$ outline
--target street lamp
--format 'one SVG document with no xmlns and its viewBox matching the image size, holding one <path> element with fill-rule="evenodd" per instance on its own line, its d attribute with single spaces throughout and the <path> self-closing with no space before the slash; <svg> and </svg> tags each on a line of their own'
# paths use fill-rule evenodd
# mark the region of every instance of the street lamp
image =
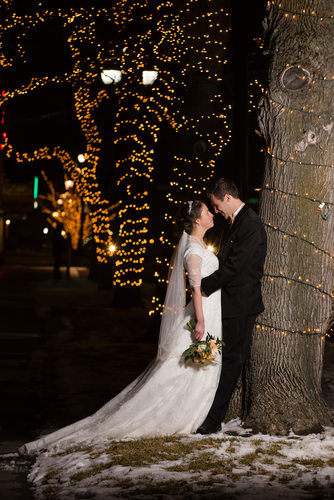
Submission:
<svg viewBox="0 0 334 500">
<path fill-rule="evenodd" d="M 80 163 L 84 163 L 85 161 L 85 155 L 83 154 L 79 154 L 77 157 L 77 158 L 79 162 Z"/>
<path fill-rule="evenodd" d="M 153 85 L 153 84 L 156 80 L 158 77 L 158 71 L 154 70 L 146 70 L 142 71 L 142 79 L 143 85 Z"/>
<path fill-rule="evenodd" d="M 102 82 L 107 85 L 112 84 L 116 84 L 120 82 L 122 77 L 122 72 L 119 70 L 102 70 L 101 75 Z"/>
</svg>

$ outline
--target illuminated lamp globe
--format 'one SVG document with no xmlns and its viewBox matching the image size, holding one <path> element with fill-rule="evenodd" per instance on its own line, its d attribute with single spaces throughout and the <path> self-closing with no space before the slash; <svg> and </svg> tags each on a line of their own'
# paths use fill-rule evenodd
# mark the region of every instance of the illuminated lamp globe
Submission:
<svg viewBox="0 0 334 500">
<path fill-rule="evenodd" d="M 49 231 L 47 227 L 46 226 L 43 230 L 43 234 L 46 234 L 44 235 L 48 234 Z"/>
<path fill-rule="evenodd" d="M 84 163 L 85 161 L 85 155 L 83 154 L 79 154 L 77 157 L 77 158 L 79 162 L 80 163 Z"/>
<path fill-rule="evenodd" d="M 112 243 L 109 247 L 109 251 L 112 253 L 114 253 L 116 249 L 116 246 L 113 244 Z"/>
<path fill-rule="evenodd" d="M 111 83 L 116 84 L 120 82 L 122 78 L 122 72 L 119 70 L 115 70 L 112 69 L 108 70 L 102 70 L 101 75 L 102 82 L 106 85 L 113 84 Z"/>
<path fill-rule="evenodd" d="M 142 83 L 145 85 L 151 85 L 155 82 L 158 77 L 158 71 L 153 70 L 149 71 L 148 70 L 144 70 L 143 72 L 142 70 Z"/>
</svg>

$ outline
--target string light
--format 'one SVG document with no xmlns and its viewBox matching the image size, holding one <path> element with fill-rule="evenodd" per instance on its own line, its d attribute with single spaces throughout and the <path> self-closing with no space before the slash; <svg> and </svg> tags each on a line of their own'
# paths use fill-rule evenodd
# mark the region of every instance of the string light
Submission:
<svg viewBox="0 0 334 500">
<path fill-rule="evenodd" d="M 324 308 L 322 300 L 328 304 L 334 299 L 331 290 L 331 284 L 326 274 L 320 273 L 324 284 L 315 282 L 319 270 L 323 271 L 324 262 L 323 257 L 329 259 L 332 265 L 333 255 L 305 233 L 301 231 L 286 230 L 268 221 L 264 221 L 265 226 L 273 233 L 277 233 L 277 240 L 274 245 L 280 244 L 283 255 L 289 255 L 290 249 L 282 240 L 294 240 L 308 246 L 313 255 L 318 254 L 322 260 L 314 262 L 313 275 L 309 275 L 310 270 L 297 271 L 291 274 L 290 258 L 287 264 L 287 270 L 267 270 L 265 274 L 264 279 L 270 291 L 270 283 L 277 284 L 281 292 L 280 283 L 283 279 L 287 286 L 293 287 L 292 296 L 296 298 L 300 287 L 310 290 L 309 295 L 313 291 L 318 295 L 314 297 L 314 307 Z M 250 111 L 256 107 L 254 100 L 254 91 L 265 97 L 272 106 L 279 111 L 292 115 L 297 112 L 319 120 L 328 120 L 330 124 L 322 126 L 329 134 L 333 124 L 333 116 L 309 106 L 293 106 L 273 97 L 269 92 L 264 90 L 263 85 L 255 80 L 250 87 Z M 273 153 L 269 147 L 264 152 L 271 159 L 271 172 L 276 172 L 281 167 L 285 167 L 281 175 L 289 175 L 293 178 L 292 168 L 301 167 L 319 169 L 332 169 L 334 165 L 330 163 L 306 161 L 304 150 L 301 158 L 298 151 L 286 157 L 281 154 Z M 279 195 L 283 198 L 305 199 L 317 204 L 323 221 L 327 221 L 334 204 L 309 194 L 306 189 L 290 190 L 290 192 L 270 185 L 277 183 L 272 181 L 265 185 L 263 189 L 266 193 Z M 305 336 L 317 336 L 323 341 L 326 336 L 322 331 L 324 326 L 294 329 L 290 328 L 283 328 L 279 325 L 271 324 L 270 311 L 267 319 L 263 314 L 263 321 L 258 321 L 257 328 L 259 332 L 276 333 L 283 337 L 289 334 L 293 335 L 298 334 Z M 333 15 L 321 16 L 319 12 L 304 9 L 299 12 L 286 9 L 284 1 L 270 0 L 268 4 L 268 9 L 274 6 L 289 20 L 299 22 L 299 16 L 313 17 L 316 22 L 334 19 Z M 304 65 L 294 62 L 285 64 L 287 69 L 292 68 L 299 69 L 300 78 L 306 80 L 309 85 L 323 85 L 334 82 L 334 75 L 320 74 L 320 69 L 312 74 L 304 69 Z M 269 51 L 265 50 L 263 40 L 259 40 L 258 45 L 263 54 L 267 55 Z M 308 319 L 304 315 L 304 321 L 312 323 L 312 316 Z M 297 247 L 305 254 L 307 247 Z M 301 260 L 300 269 L 304 268 Z M 285 286 L 283 292 L 287 293 Z"/>
<path fill-rule="evenodd" d="M 201 196 L 214 175 L 217 158 L 221 157 L 223 149 L 229 142 L 231 138 L 230 120 L 231 106 L 225 105 L 221 91 L 215 91 L 209 99 L 208 113 L 204 115 L 193 110 L 192 114 L 185 110 L 185 103 L 180 99 L 172 104 L 173 125 L 177 134 L 187 141 L 192 140 L 194 149 L 173 155 L 172 173 L 166 198 L 170 207 L 164 217 L 166 223 L 158 239 L 161 249 L 156 259 L 157 269 L 155 276 L 159 285 L 165 284 L 171 252 L 175 247 L 169 235 L 175 233 L 172 212 L 186 200 Z M 186 88 L 189 80 L 196 79 L 198 75 L 203 76 L 218 90 L 218 85 L 221 81 L 227 59 L 222 56 L 226 49 L 226 37 L 231 31 L 231 14 L 220 7 L 219 2 L 215 1 L 210 4 L 207 12 L 200 12 L 197 16 L 196 8 L 200 6 L 197 0 L 188 0 L 183 7 L 174 18 L 169 36 L 173 43 L 173 56 L 180 64 L 182 68 L 180 85 Z M 163 304 L 157 298 L 153 296 L 151 315 L 157 312 L 162 313 Z M 167 28 L 165 24 L 161 31 L 167 33 Z M 161 258 L 161 254 L 169 256 Z"/>
<path fill-rule="evenodd" d="M 273 226 L 272 224 L 268 223 L 264 223 L 265 226 L 270 228 L 277 232 L 282 233 L 284 238 L 288 237 L 295 238 L 308 244 L 315 248 L 314 252 L 316 253 L 320 252 L 324 254 L 330 258 L 331 259 L 333 259 L 333 256 L 326 250 L 316 245 L 313 241 L 309 241 L 306 237 L 297 235 L 296 233 L 294 234 L 289 233 L 283 230 L 277 226 Z"/>
<path fill-rule="evenodd" d="M 320 336 L 323 340 L 326 336 L 322 333 L 320 328 L 317 328 L 312 331 L 311 329 L 301 330 L 295 330 L 283 328 L 278 327 L 260 322 L 256 321 L 256 327 L 258 330 L 265 331 L 278 332 L 282 334 L 283 336 L 287 334 L 287 333 L 292 334 L 300 334 L 306 336 Z"/>
<path fill-rule="evenodd" d="M 283 165 L 287 163 L 290 163 L 303 166 L 322 167 L 334 168 L 334 165 L 332 164 L 315 163 L 309 162 L 304 162 L 295 160 L 292 156 L 286 159 L 281 158 L 277 156 L 273 155 L 269 149 L 263 151 L 273 159 L 277 160 L 280 164 L 281 165 Z"/>
<path fill-rule="evenodd" d="M 268 278 L 271 281 L 278 278 L 286 280 L 289 285 L 292 282 L 300 284 L 311 287 L 312 288 L 321 293 L 323 298 L 326 296 L 333 298 L 334 296 L 333 294 L 326 291 L 321 288 L 322 284 L 318 284 L 316 285 L 310 282 L 308 278 L 305 280 L 300 276 L 297 278 L 286 276 L 284 272 L 282 272 L 278 275 L 265 273 L 264 276 Z"/>
<path fill-rule="evenodd" d="M 267 3 L 268 6 L 274 6 L 279 10 L 283 12 L 284 12 L 285 17 L 290 18 L 296 20 L 297 16 L 300 16 L 314 18 L 321 21 L 324 20 L 334 20 L 334 15 L 329 16 L 327 15 L 322 15 L 313 10 L 309 10 L 303 9 L 299 11 L 294 11 L 286 8 L 282 6 L 284 5 L 281 0 L 269 0 Z"/>
<path fill-rule="evenodd" d="M 302 194 L 298 194 L 300 193 L 296 192 L 293 193 L 282 190 L 278 188 L 273 187 L 268 184 L 267 184 L 262 188 L 262 190 L 265 190 L 269 191 L 271 193 L 280 193 L 284 197 L 290 196 L 308 200 L 314 202 L 321 204 L 323 203 L 328 206 L 334 206 L 334 203 L 326 201 L 327 202 L 313 198 L 308 195 L 308 193 Z M 261 190 L 258 188 L 255 190 L 259 191 Z"/>
<path fill-rule="evenodd" d="M 95 99 L 90 96 L 94 93 L 90 89 L 95 81 L 97 73 L 93 62 L 87 64 L 88 58 L 85 62 L 86 67 L 82 66 L 80 44 L 84 49 L 84 42 L 88 41 L 93 46 L 96 33 L 92 29 L 92 15 L 103 16 L 110 21 L 111 17 L 106 9 L 90 9 L 88 13 L 83 9 L 76 13 L 73 8 L 64 12 L 60 9 L 56 10 L 43 10 L 41 2 L 33 15 L 21 16 L 14 12 L 8 12 L 8 17 L 0 27 L 2 40 L 5 33 L 16 28 L 18 52 L 23 62 L 27 61 L 25 54 L 23 40 L 29 30 L 34 30 L 40 24 L 57 20 L 63 21 L 63 29 L 71 28 L 72 32 L 68 39 L 73 59 L 73 71 L 59 76 L 52 76 L 32 77 L 30 82 L 1 96 L 4 102 L 35 91 L 48 84 L 69 84 L 78 89 L 74 94 L 77 115 L 87 139 L 86 161 L 85 168 L 79 169 L 68 153 L 60 148 L 41 148 L 32 154 L 16 152 L 13 146 L 7 141 L 7 157 L 15 154 L 17 162 L 29 162 L 44 159 L 58 158 L 63 166 L 69 178 L 76 182 L 77 191 L 89 206 L 91 213 L 91 220 L 96 246 L 98 261 L 107 262 L 110 253 L 108 249 L 110 220 L 114 217 L 114 210 L 119 204 L 111 206 L 109 201 L 102 198 L 96 176 L 96 168 L 98 163 L 101 140 L 94 122 L 92 112 L 101 104 L 102 100 L 108 97 L 106 93 L 100 92 Z M 13 66 L 15 60 L 6 58 L 4 49 L 1 61 L 2 66 Z M 83 25 L 88 17 L 88 27 Z M 82 82 L 82 87 L 78 86 L 78 82 Z M 76 20 L 76 24 L 71 25 Z"/>
<path fill-rule="evenodd" d="M 4 129 L 5 117 L 5 108 L 4 103 L 0 103 L 0 117 L 1 115 L 0 122 L 0 129 L 1 133 L 0 142 L 0 151 L 3 150 L 8 142 L 7 134 Z M 1 97 L 4 98 L 6 94 L 6 93 L 3 89 L 1 92 Z"/>
<path fill-rule="evenodd" d="M 78 193 L 89 208 L 98 261 L 103 262 L 110 260 L 109 243 L 110 230 L 117 239 L 114 284 L 121 286 L 141 286 L 151 207 L 147 201 L 154 177 L 154 154 L 162 122 L 167 121 L 176 133 L 195 134 L 210 151 L 209 160 L 204 160 L 197 155 L 193 158 L 175 155 L 173 162 L 176 167 L 175 190 L 182 191 L 187 184 L 189 190 L 212 177 L 216 158 L 220 155 L 222 148 L 230 139 L 231 134 L 228 124 L 228 109 L 223 109 L 219 94 L 211 100 L 211 112 L 206 116 L 185 116 L 183 98 L 178 90 L 187 88 L 189 78 L 200 73 L 215 84 L 221 80 L 221 70 L 227 61 L 222 56 L 226 48 L 223 41 L 230 30 L 230 13 L 210 5 L 207 12 L 203 12 L 198 0 L 188 1 L 178 10 L 173 2 L 167 1 L 153 6 L 145 1 L 141 4 L 120 0 L 107 8 L 46 8 L 41 1 L 33 14 L 20 15 L 8 8 L 6 20 L 0 25 L 1 61 L 2 67 L 13 67 L 16 59 L 6 51 L 5 35 L 14 33 L 17 39 L 17 56 L 24 64 L 29 60 L 25 48 L 25 38 L 41 25 L 56 22 L 62 24 L 72 59 L 72 70 L 61 74 L 35 77 L 2 96 L 2 103 L 33 93 L 48 85 L 69 85 L 73 90 L 76 115 L 86 141 L 85 161 L 79 167 L 68 151 L 58 146 L 40 148 L 32 153 L 20 152 L 7 139 L 5 145 L 7 157 L 14 157 L 19 164 L 43 160 L 58 159 L 66 172 L 66 176 L 74 182 Z M 122 75 L 122 80 L 113 90 L 113 96 L 118 102 L 114 131 L 114 145 L 129 153 L 118 160 L 115 167 L 117 173 L 115 195 L 120 198 L 112 205 L 102 196 L 97 174 L 101 157 L 102 139 L 95 112 L 112 96 L 104 89 L 97 92 L 96 83 L 107 66 L 116 68 Z M 97 19 L 119 33 L 119 42 L 114 38 L 112 44 L 101 43 L 96 27 Z M 147 70 L 158 72 L 158 78 L 147 92 L 142 83 L 142 73 Z M 190 172 L 193 162 L 197 163 L 198 171 L 203 170 L 203 174 L 186 182 L 186 172 Z M 128 28 L 140 17 L 147 28 L 141 32 L 133 32 Z M 97 56 L 86 58 L 85 51 L 88 46 Z M 155 62 L 147 67 L 147 55 Z M 139 179 L 142 187 L 139 191 L 135 186 Z M 129 132 L 135 124 L 136 133 Z M 200 32 L 204 35 L 200 39 L 196 32 Z M 199 187 L 194 194 L 201 194 Z M 198 5 L 198 13 L 193 14 Z"/>
<path fill-rule="evenodd" d="M 258 105 L 259 97 L 258 95 L 253 95 L 258 92 L 260 96 L 261 95 L 265 93 L 265 89 L 261 82 L 260 83 L 258 79 L 255 79 L 249 83 L 250 88 L 248 94 L 248 98 L 249 96 L 248 102 L 249 106 L 248 111 L 250 113 L 258 109 Z"/>
<path fill-rule="evenodd" d="M 306 106 L 303 106 L 303 108 L 298 108 L 290 106 L 289 106 L 277 100 L 270 96 L 268 96 L 269 100 L 272 104 L 278 104 L 283 112 L 287 110 L 288 112 L 292 113 L 295 111 L 306 114 L 316 116 L 316 117 L 332 121 L 334 118 L 332 115 L 329 115 L 319 114 L 311 110 L 306 109 Z"/>
</svg>

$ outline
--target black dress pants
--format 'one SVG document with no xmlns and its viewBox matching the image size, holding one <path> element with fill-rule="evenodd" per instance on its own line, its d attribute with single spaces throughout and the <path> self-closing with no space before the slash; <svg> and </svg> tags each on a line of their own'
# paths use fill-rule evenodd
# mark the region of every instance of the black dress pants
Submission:
<svg viewBox="0 0 334 500">
<path fill-rule="evenodd" d="M 205 423 L 219 425 L 224 419 L 227 412 L 231 397 L 248 355 L 251 343 L 252 332 L 257 314 L 251 316 L 245 316 L 223 319 L 223 338 L 225 345 L 222 349 L 222 367 L 221 374 L 216 394 L 214 400 L 207 417 Z"/>
</svg>

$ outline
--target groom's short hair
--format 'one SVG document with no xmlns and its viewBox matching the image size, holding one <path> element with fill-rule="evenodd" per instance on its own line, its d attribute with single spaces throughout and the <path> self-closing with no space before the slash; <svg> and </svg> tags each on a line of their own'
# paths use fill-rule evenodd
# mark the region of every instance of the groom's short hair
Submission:
<svg viewBox="0 0 334 500">
<path fill-rule="evenodd" d="M 227 193 L 235 198 L 239 198 L 239 194 L 238 189 L 234 182 L 230 179 L 222 177 L 216 180 L 211 184 L 207 190 L 207 196 L 214 195 L 218 200 L 223 200 Z"/>
</svg>

